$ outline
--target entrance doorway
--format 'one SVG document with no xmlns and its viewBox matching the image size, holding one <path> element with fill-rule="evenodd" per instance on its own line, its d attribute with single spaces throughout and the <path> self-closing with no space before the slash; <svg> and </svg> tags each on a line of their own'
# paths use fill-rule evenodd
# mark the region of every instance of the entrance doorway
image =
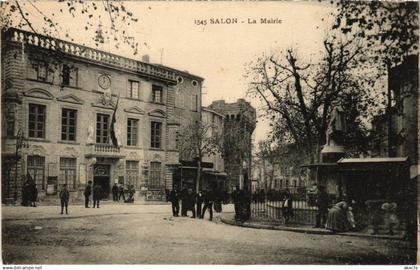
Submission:
<svg viewBox="0 0 420 270">
<path fill-rule="evenodd" d="M 95 165 L 94 166 L 94 178 L 93 185 L 100 185 L 102 189 L 102 194 L 101 198 L 104 199 L 108 199 L 110 192 L 110 165 L 104 164 L 97 164 Z"/>
</svg>

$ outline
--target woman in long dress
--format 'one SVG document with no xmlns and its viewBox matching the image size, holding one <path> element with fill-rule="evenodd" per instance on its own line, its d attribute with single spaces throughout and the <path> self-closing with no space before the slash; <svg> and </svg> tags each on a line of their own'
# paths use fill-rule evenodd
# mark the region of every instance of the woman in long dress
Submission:
<svg viewBox="0 0 420 270">
<path fill-rule="evenodd" d="M 347 216 L 348 207 L 349 207 L 348 203 L 345 201 L 340 201 L 340 202 L 336 204 L 329 210 L 327 219 L 326 224 L 326 229 L 330 230 L 334 232 L 341 232 L 348 231 L 349 227 Z"/>
</svg>

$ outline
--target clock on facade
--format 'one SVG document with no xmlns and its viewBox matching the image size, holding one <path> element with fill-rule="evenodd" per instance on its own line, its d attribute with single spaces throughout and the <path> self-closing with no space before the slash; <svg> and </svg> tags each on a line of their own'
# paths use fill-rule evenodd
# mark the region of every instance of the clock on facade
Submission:
<svg viewBox="0 0 420 270">
<path fill-rule="evenodd" d="M 103 89 L 107 89 L 109 88 L 111 84 L 111 80 L 109 76 L 102 74 L 98 77 L 98 82 L 99 86 Z"/>
</svg>

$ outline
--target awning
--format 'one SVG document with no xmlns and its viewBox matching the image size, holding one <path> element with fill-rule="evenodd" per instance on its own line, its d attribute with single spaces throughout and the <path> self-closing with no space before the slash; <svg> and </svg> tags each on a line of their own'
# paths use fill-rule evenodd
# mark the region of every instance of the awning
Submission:
<svg viewBox="0 0 420 270">
<path fill-rule="evenodd" d="M 384 158 L 344 158 L 340 159 L 337 163 L 339 164 L 358 163 L 401 163 L 406 162 L 408 161 L 408 157 L 388 157 Z"/>
<path fill-rule="evenodd" d="M 212 169 L 203 169 L 203 173 L 211 175 L 223 177 L 227 177 L 228 176 L 226 172 L 222 172 Z"/>
<path fill-rule="evenodd" d="M 396 157 L 390 158 L 344 158 L 340 159 L 337 163 L 339 166 L 339 170 L 344 171 L 381 171 L 385 173 L 395 173 L 400 175 L 407 174 L 409 175 L 409 166 L 408 157 Z"/>
</svg>

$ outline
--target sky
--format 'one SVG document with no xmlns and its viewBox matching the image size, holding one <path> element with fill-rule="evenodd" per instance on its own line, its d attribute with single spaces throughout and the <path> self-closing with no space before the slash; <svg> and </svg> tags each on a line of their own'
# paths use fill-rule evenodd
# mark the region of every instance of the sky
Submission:
<svg viewBox="0 0 420 270">
<path fill-rule="evenodd" d="M 137 23 L 126 28 L 136 39 L 141 44 L 138 55 L 132 56 L 132 50 L 125 48 L 117 49 L 110 43 L 104 45 L 103 50 L 140 60 L 142 55 L 147 54 L 152 62 L 186 71 L 204 78 L 203 105 L 209 105 L 213 100 L 224 99 L 228 102 L 233 102 L 240 98 L 246 98 L 257 110 L 258 117 L 264 109 L 258 99 L 246 95 L 248 82 L 244 74 L 249 63 L 264 53 L 271 53 L 293 47 L 302 56 L 312 60 L 318 58 L 322 49 L 322 41 L 327 35 L 332 22 L 333 7 L 326 3 L 289 1 L 274 2 L 155 2 L 129 1 L 125 5 L 139 19 Z M 74 18 L 68 14 L 59 12 L 65 3 L 59 3 L 43 1 L 37 1 L 33 3 L 39 11 L 31 5 L 27 4 L 22 7 L 29 12 L 35 22 L 42 22 L 39 10 L 49 17 L 54 12 L 54 20 L 58 22 L 61 35 L 68 33 L 76 43 L 87 43 L 93 32 L 84 30 L 85 22 L 83 18 Z M 255 142 L 266 138 L 269 128 L 268 122 L 259 117 L 254 137 Z M 238 24 L 211 24 L 210 19 L 238 19 Z M 93 18 L 100 20 L 104 28 L 109 27 L 108 15 L 97 12 Z M 260 24 L 261 18 L 272 18 L 282 22 L 274 24 Z M 196 24 L 194 20 L 204 20 L 208 23 L 204 26 Z M 255 20 L 258 24 L 248 24 L 248 20 Z"/>
</svg>

